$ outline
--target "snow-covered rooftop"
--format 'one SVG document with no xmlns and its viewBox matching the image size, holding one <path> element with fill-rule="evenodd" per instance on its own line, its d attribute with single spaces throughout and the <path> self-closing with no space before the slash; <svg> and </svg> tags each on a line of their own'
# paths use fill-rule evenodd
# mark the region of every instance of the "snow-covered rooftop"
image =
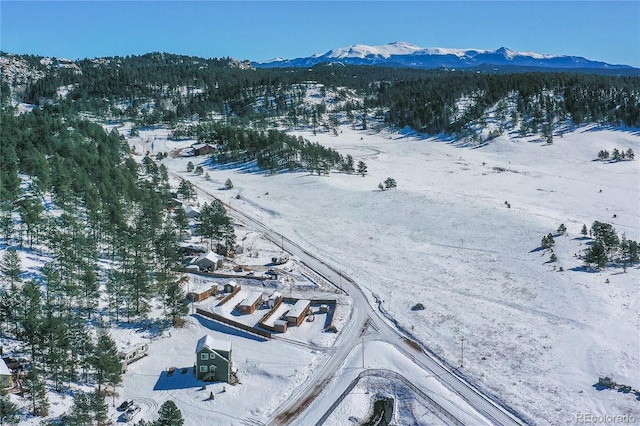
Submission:
<svg viewBox="0 0 640 426">
<path fill-rule="evenodd" d="M 224 256 L 222 256 L 212 251 L 210 251 L 197 257 L 190 263 L 195 264 L 197 264 L 203 261 L 203 260 L 207 260 L 213 263 L 217 263 L 220 260 L 224 260 Z"/>
<path fill-rule="evenodd" d="M 310 304 L 310 300 L 303 299 L 299 299 L 293 306 L 289 311 L 287 314 L 288 317 L 298 317 L 308 308 Z"/>
<path fill-rule="evenodd" d="M 8 367 L 5 362 L 1 357 L 0 359 L 0 375 L 6 376 L 11 375 L 11 373 Z"/>
<path fill-rule="evenodd" d="M 240 302 L 239 306 L 251 306 L 255 304 L 258 300 L 262 298 L 262 292 L 256 291 L 248 294 L 242 302 Z"/>
<path fill-rule="evenodd" d="M 220 351 L 231 352 L 231 342 L 226 340 L 216 339 L 209 335 L 204 335 L 198 342 L 196 348 L 196 353 L 201 351 L 202 349 L 206 348 L 213 351 Z"/>
</svg>

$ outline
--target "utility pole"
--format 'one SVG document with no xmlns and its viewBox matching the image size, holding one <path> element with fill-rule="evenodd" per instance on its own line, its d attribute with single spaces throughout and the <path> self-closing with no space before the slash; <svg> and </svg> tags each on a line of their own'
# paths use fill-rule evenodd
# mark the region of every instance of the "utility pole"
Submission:
<svg viewBox="0 0 640 426">
<path fill-rule="evenodd" d="M 462 337 L 461 340 L 461 363 L 460 367 L 463 368 L 464 360 L 464 337 Z"/>
</svg>

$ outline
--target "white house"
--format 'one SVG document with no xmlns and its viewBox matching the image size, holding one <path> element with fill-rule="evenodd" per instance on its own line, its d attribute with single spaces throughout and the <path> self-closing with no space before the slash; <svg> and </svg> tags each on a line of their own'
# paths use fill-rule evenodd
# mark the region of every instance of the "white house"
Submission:
<svg viewBox="0 0 640 426">
<path fill-rule="evenodd" d="M 207 252 L 195 258 L 191 263 L 192 265 L 196 265 L 202 270 L 209 269 L 214 270 L 222 267 L 224 257 L 212 251 Z"/>
</svg>

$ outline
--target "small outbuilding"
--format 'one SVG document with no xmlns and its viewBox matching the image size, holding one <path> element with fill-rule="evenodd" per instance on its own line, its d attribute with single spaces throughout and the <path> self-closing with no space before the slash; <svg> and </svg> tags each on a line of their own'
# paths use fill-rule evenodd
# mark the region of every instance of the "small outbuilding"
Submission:
<svg viewBox="0 0 640 426">
<path fill-rule="evenodd" d="M 250 314 L 254 312 L 257 308 L 263 301 L 262 294 L 261 292 L 251 292 L 245 298 L 237 307 L 238 311 L 242 314 Z"/>
<path fill-rule="evenodd" d="M 233 293 L 236 289 L 240 287 L 240 285 L 236 282 L 232 280 L 224 284 L 224 292 L 227 293 Z"/>
<path fill-rule="evenodd" d="M 304 320 L 306 316 L 310 309 L 310 300 L 300 299 L 293 306 L 286 315 L 286 319 L 289 326 L 299 326 Z"/>
<path fill-rule="evenodd" d="M 269 297 L 267 301 L 268 307 L 271 308 L 275 307 L 282 299 L 282 296 L 280 292 L 276 291 L 269 296 Z"/>
<path fill-rule="evenodd" d="M 229 383 L 232 371 L 232 347 L 231 342 L 214 338 L 209 335 L 204 335 L 198 342 L 196 348 L 196 375 L 197 379 L 205 381 L 223 381 Z"/>
<path fill-rule="evenodd" d="M 197 288 L 187 294 L 187 298 L 191 301 L 195 302 L 199 302 L 217 294 L 220 288 L 216 285 L 212 285 L 211 287 L 202 289 Z"/>
<path fill-rule="evenodd" d="M 287 330 L 288 323 L 284 320 L 276 320 L 275 322 L 274 320 L 274 325 L 273 327 L 274 331 L 281 333 L 285 333 Z"/>
<path fill-rule="evenodd" d="M 1 357 L 0 359 L 0 390 L 7 390 L 13 387 L 12 374 L 9 368 L 5 362 Z"/>
</svg>

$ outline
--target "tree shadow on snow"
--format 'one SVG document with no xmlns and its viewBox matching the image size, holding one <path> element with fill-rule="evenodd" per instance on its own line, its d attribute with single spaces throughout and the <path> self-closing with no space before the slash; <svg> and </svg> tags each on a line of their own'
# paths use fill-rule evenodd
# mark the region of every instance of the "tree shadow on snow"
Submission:
<svg viewBox="0 0 640 426">
<path fill-rule="evenodd" d="M 577 272 L 596 273 L 600 272 L 600 270 L 584 266 L 577 266 L 569 269 L 572 271 Z"/>
</svg>

